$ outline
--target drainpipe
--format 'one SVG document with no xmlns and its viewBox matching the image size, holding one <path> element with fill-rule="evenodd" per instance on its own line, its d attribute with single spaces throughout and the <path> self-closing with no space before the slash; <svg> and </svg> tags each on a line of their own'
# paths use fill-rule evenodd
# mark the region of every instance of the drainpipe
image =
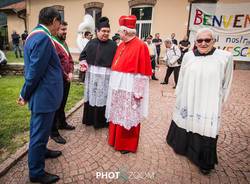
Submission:
<svg viewBox="0 0 250 184">
<path fill-rule="evenodd" d="M 26 12 L 24 10 L 24 15 L 22 11 L 18 11 L 15 9 L 13 9 L 14 13 L 16 13 L 18 17 L 19 18 L 23 20 L 24 22 L 25 30 L 27 30 L 26 14 L 25 16 Z"/>
<path fill-rule="evenodd" d="M 20 11 L 18 12 L 17 13 L 18 18 L 22 19 L 24 22 L 25 30 L 27 30 L 27 25 L 25 11 L 24 14 Z"/>
</svg>

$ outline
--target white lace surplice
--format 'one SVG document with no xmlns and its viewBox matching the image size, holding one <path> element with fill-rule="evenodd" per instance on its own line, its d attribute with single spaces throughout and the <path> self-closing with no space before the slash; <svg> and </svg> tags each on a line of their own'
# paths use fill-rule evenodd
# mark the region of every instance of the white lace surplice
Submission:
<svg viewBox="0 0 250 184">
<path fill-rule="evenodd" d="M 179 76 L 178 84 L 176 90 L 176 104 L 173 116 L 173 119 L 178 126 L 178 127 L 186 129 L 186 131 L 201 134 L 199 135 L 215 138 L 218 133 L 220 125 L 221 106 L 226 99 L 228 95 L 232 79 L 233 63 L 231 53 L 216 49 L 213 55 L 203 56 L 194 56 L 192 51 L 189 52 L 184 56 Z"/>
<path fill-rule="evenodd" d="M 106 105 L 108 90 L 109 81 L 110 77 L 111 70 L 110 68 L 102 67 L 97 66 L 89 65 L 89 67 L 87 71 L 86 70 L 85 81 L 84 98 L 84 102 L 90 102 L 88 103 L 92 106 L 102 107 Z"/>
<path fill-rule="evenodd" d="M 112 123 L 120 125 L 129 130 L 132 126 L 133 127 L 137 126 L 146 116 L 147 118 L 148 110 L 149 86 L 149 77 L 139 74 L 134 74 L 112 71 L 111 73 L 109 87 L 107 102 L 105 115 L 108 121 L 112 121 Z M 135 99 L 134 96 L 141 97 L 143 98 L 141 100 Z"/>
</svg>

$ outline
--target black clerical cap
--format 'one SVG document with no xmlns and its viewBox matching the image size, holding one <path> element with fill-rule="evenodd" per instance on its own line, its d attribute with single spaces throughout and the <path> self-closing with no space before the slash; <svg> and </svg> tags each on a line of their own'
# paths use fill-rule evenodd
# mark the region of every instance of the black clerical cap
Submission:
<svg viewBox="0 0 250 184">
<path fill-rule="evenodd" d="M 98 31 L 99 30 L 104 27 L 109 28 L 110 28 L 109 19 L 106 17 L 101 17 L 98 22 L 97 27 Z"/>
</svg>

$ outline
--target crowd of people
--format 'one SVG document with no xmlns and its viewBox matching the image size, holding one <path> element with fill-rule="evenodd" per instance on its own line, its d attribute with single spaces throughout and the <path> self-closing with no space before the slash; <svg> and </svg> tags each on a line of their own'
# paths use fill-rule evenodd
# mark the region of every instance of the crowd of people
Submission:
<svg viewBox="0 0 250 184">
<path fill-rule="evenodd" d="M 155 68 L 159 63 L 161 44 L 165 43 L 166 51 L 164 58 L 167 68 L 165 79 L 161 84 L 168 84 L 169 77 L 173 71 L 176 91 L 176 103 L 169 131 L 166 140 L 176 153 L 187 156 L 194 164 L 198 166 L 203 174 L 208 174 L 217 162 L 217 154 L 216 147 L 220 122 L 221 104 L 226 101 L 229 92 L 233 69 L 232 54 L 214 48 L 215 36 L 212 30 L 205 28 L 198 31 L 195 42 L 197 49 L 189 51 L 190 43 L 186 35 L 178 45 L 173 33 L 169 39 L 162 41 L 159 33 L 155 34 L 155 38 L 148 34 L 145 42 L 136 37 L 136 16 L 120 16 L 118 33 L 109 40 L 110 26 L 108 17 L 102 17 L 97 24 L 95 39 L 91 32 L 85 32 L 84 36 L 88 41 L 81 53 L 79 58 L 81 71 L 85 74 L 84 85 L 84 107 L 82 119 L 82 124 L 98 129 L 108 127 L 108 144 L 124 154 L 137 152 L 141 124 L 148 113 L 149 89 L 149 83 L 150 79 L 157 81 Z M 57 158 L 63 152 L 48 149 L 47 144 L 50 136 L 56 143 L 65 144 L 66 140 L 60 135 L 58 129 L 74 130 L 75 127 L 66 122 L 64 110 L 73 76 L 74 64 L 66 42 L 67 28 L 67 22 L 61 20 L 60 12 L 51 7 L 46 7 L 39 12 L 39 23 L 26 38 L 24 50 L 25 74 L 25 81 L 17 103 L 24 106 L 28 101 L 31 112 L 30 125 L 30 141 L 28 155 L 29 177 L 31 182 L 53 183 L 59 180 L 59 176 L 45 171 L 45 158 Z"/>
</svg>

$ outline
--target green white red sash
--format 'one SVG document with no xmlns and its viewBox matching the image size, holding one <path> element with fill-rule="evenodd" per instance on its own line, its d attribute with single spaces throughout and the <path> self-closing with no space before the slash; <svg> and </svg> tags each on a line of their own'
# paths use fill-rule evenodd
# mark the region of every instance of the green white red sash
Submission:
<svg viewBox="0 0 250 184">
<path fill-rule="evenodd" d="M 52 36 L 53 41 L 62 48 L 69 58 L 70 53 L 68 47 L 60 40 L 56 37 Z"/>
<path fill-rule="evenodd" d="M 48 29 L 44 26 L 43 25 L 39 25 L 39 27 L 37 27 L 31 31 L 31 33 L 27 36 L 26 41 L 33 35 L 37 33 L 45 33 L 50 39 L 54 47 L 55 47 L 55 43 L 54 42 L 51 34 Z"/>
</svg>

